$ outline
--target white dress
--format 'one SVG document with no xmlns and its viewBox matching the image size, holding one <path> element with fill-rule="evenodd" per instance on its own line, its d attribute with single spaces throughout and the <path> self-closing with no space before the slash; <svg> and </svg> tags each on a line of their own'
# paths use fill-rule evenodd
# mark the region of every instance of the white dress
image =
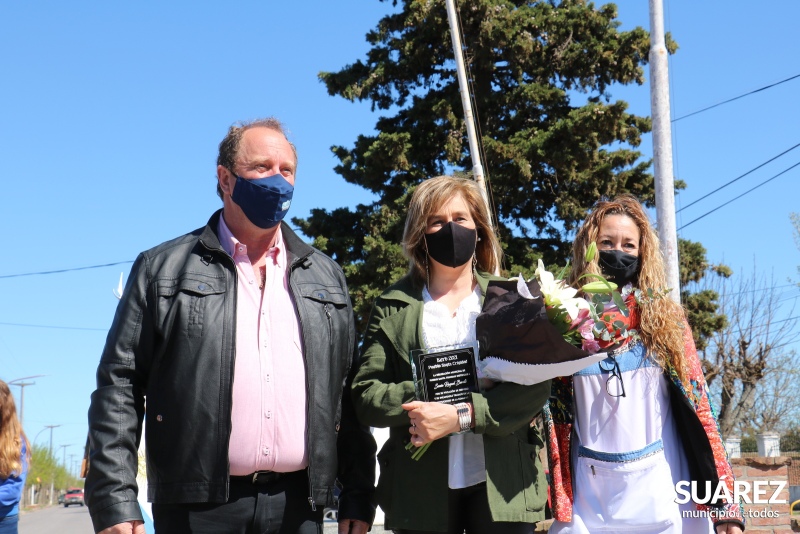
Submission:
<svg viewBox="0 0 800 534">
<path fill-rule="evenodd" d="M 614 367 L 614 358 L 610 357 L 573 375 L 574 391 L 574 421 L 572 443 L 573 513 L 571 522 L 554 522 L 549 532 L 560 534 L 579 534 L 601 532 L 627 532 L 640 534 L 663 533 L 705 534 L 714 532 L 711 522 L 707 517 L 691 517 L 694 507 L 693 503 L 677 505 L 675 487 L 677 482 L 690 479 L 688 464 L 672 413 L 668 378 L 652 360 L 646 357 L 644 346 L 639 343 L 615 357 L 625 396 L 621 396 L 620 380 L 610 372 Z"/>
</svg>

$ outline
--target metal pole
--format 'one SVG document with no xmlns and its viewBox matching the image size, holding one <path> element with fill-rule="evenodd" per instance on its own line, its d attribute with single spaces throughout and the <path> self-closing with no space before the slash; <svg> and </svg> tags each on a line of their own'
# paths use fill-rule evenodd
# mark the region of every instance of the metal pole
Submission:
<svg viewBox="0 0 800 534">
<path fill-rule="evenodd" d="M 667 284 L 672 290 L 669 296 L 680 305 L 680 286 L 676 224 L 675 219 L 674 182 L 671 135 L 668 66 L 668 54 L 665 43 L 662 0 L 649 0 L 650 16 L 650 46 L 649 59 L 651 79 L 651 106 L 653 125 L 653 145 L 657 223 L 657 228 L 665 264 Z"/>
<path fill-rule="evenodd" d="M 445 0 L 456 65 L 457 77 L 464 115 L 471 158 L 473 163 L 473 176 L 480 189 L 489 218 L 489 227 L 493 231 L 492 211 L 489 202 L 488 193 L 484 177 L 484 170 L 481 162 L 480 151 L 472 108 L 471 100 L 464 61 L 461 38 L 457 23 L 457 15 L 454 0 Z M 495 275 L 499 274 L 500 261 L 496 261 Z"/>
<path fill-rule="evenodd" d="M 470 96 L 463 56 L 462 44 L 457 24 L 457 15 L 454 0 L 446 0 L 446 6 L 456 64 L 460 95 L 464 112 L 471 158 L 473 163 L 473 172 L 475 181 L 479 183 L 487 208 L 489 208 L 488 199 L 484 178 L 483 167 L 480 158 L 480 154 Z"/>
</svg>

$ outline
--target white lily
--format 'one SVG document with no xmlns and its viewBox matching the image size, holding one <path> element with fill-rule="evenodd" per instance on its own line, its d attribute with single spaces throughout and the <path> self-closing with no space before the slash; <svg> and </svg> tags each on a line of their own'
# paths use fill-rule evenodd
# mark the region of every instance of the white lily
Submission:
<svg viewBox="0 0 800 534">
<path fill-rule="evenodd" d="M 573 321 L 578 315 L 580 309 L 589 309 L 589 304 L 584 298 L 574 296 L 578 293 L 578 290 L 569 286 L 562 280 L 556 280 L 554 275 L 550 272 L 546 270 L 542 261 L 538 259 L 538 266 L 534 274 L 538 278 L 540 287 L 545 300 L 545 304 L 556 308 L 560 307 L 564 309 Z"/>
</svg>

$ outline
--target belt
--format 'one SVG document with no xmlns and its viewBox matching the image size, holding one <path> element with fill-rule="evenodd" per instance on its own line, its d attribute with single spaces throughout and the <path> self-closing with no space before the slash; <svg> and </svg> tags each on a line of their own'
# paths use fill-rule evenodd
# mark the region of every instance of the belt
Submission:
<svg viewBox="0 0 800 534">
<path fill-rule="evenodd" d="M 263 485 L 270 484 L 279 480 L 283 476 L 284 476 L 290 473 L 284 473 L 269 471 L 258 471 L 251 474 L 243 476 L 229 476 L 230 483 L 235 483 L 257 485 Z"/>
</svg>

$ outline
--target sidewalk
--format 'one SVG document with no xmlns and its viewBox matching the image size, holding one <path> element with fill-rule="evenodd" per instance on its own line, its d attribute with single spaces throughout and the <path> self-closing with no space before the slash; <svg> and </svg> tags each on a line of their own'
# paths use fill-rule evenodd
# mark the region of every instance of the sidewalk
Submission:
<svg viewBox="0 0 800 534">
<path fill-rule="evenodd" d="M 338 532 L 337 523 L 332 521 L 326 521 L 323 525 L 323 534 L 337 534 Z M 384 533 L 391 534 L 391 531 L 385 531 L 382 524 L 380 525 L 373 526 L 372 530 L 369 534 L 382 534 Z"/>
</svg>

